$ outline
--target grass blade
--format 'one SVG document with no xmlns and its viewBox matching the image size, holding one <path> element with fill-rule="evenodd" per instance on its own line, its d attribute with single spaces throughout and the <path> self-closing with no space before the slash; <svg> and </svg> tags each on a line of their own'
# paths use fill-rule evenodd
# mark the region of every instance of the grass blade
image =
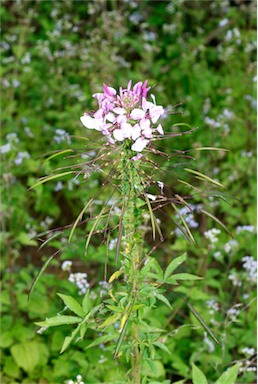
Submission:
<svg viewBox="0 0 258 384">
<path fill-rule="evenodd" d="M 227 188 L 225 187 L 220 183 L 205 175 L 197 171 L 191 169 L 185 168 L 184 170 L 193 174 L 197 176 L 196 177 L 200 179 L 200 180 L 207 181 L 213 184 L 222 188 Z"/>
<path fill-rule="evenodd" d="M 188 307 L 195 317 L 199 322 L 202 326 L 212 338 L 218 345 L 220 345 L 219 341 L 217 339 L 214 335 L 213 333 L 205 322 L 203 318 L 200 315 L 190 303 L 186 302 L 186 303 Z"/>
<path fill-rule="evenodd" d="M 65 172 L 55 175 L 45 177 L 41 178 L 38 182 L 29 188 L 29 190 L 30 190 L 44 183 L 52 180 L 69 174 L 74 173 L 74 171 L 69 171 Z"/>
<path fill-rule="evenodd" d="M 224 148 L 208 147 L 201 147 L 199 148 L 194 148 L 193 150 L 201 151 L 205 150 L 209 150 L 210 152 L 210 150 L 219 151 L 229 151 L 229 150 Z"/>
<path fill-rule="evenodd" d="M 63 233 L 59 231 L 57 232 L 52 236 L 42 243 L 38 250 L 40 250 L 45 246 L 51 241 L 55 238 L 62 234 Z"/>
<path fill-rule="evenodd" d="M 102 215 L 105 209 L 105 207 L 103 207 L 99 214 L 97 216 L 90 231 L 86 242 L 85 249 L 85 254 L 87 253 L 87 249 L 89 245 L 92 235 L 95 229 L 99 223 L 102 217 Z"/>
<path fill-rule="evenodd" d="M 59 151 L 48 157 L 44 160 L 44 162 L 48 161 L 60 155 L 70 152 L 72 152 L 72 149 L 65 149 L 67 150 Z"/>
<path fill-rule="evenodd" d="M 222 226 L 222 227 L 231 237 L 232 239 L 233 237 L 233 236 L 226 226 L 216 217 L 210 213 L 204 210 L 201 210 L 201 212 L 213 219 L 215 221 Z"/>
<path fill-rule="evenodd" d="M 50 256 L 44 264 L 41 269 L 38 273 L 33 281 L 33 282 L 30 289 L 28 296 L 28 302 L 30 299 L 31 295 L 33 292 L 37 283 L 41 276 L 47 268 L 51 261 L 53 259 L 57 252 L 54 253 L 54 254 Z"/>
<path fill-rule="evenodd" d="M 147 204 L 150 215 L 151 223 L 152 226 L 153 240 L 155 240 L 155 221 L 153 212 L 151 206 L 150 202 L 147 196 L 145 194 L 145 199 Z"/>
<path fill-rule="evenodd" d="M 78 216 L 75 222 L 74 223 L 69 236 L 68 242 L 69 244 L 71 240 L 76 227 L 77 226 L 79 221 L 81 220 L 84 213 L 89 206 L 93 200 L 93 199 L 92 197 L 89 201 L 84 207 Z"/>
<path fill-rule="evenodd" d="M 193 244 L 197 244 L 196 243 L 194 239 L 190 229 L 180 212 L 174 204 L 173 203 L 171 204 L 172 206 L 175 210 L 179 216 L 187 232 L 189 237 L 191 240 Z"/>
<path fill-rule="evenodd" d="M 123 219 L 125 212 L 126 208 L 126 204 L 124 204 L 122 210 L 119 220 L 118 235 L 116 247 L 116 255 L 115 257 L 116 267 L 118 263 L 119 253 L 121 241 L 123 229 Z"/>
</svg>

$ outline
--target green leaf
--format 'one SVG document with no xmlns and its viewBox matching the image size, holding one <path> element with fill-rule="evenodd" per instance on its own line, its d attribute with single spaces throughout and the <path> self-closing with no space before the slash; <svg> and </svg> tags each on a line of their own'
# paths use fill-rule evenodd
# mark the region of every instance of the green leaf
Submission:
<svg viewBox="0 0 258 384">
<path fill-rule="evenodd" d="M 163 277 L 163 271 L 158 262 L 156 259 L 154 259 L 152 267 L 152 271 L 154 272 L 158 279 L 162 279 Z"/>
<path fill-rule="evenodd" d="M 118 337 L 116 336 L 118 335 L 113 334 L 110 334 L 106 335 L 99 337 L 87 346 L 86 349 L 88 349 L 97 345 L 108 342 L 109 341 L 113 340 Z"/>
<path fill-rule="evenodd" d="M 117 279 L 120 275 L 124 273 L 124 271 L 122 270 L 118 270 L 114 272 L 110 277 L 108 282 L 111 283 L 113 282 L 113 280 Z"/>
<path fill-rule="evenodd" d="M 155 294 L 156 298 L 164 303 L 171 309 L 173 309 L 170 303 L 166 297 L 164 295 L 160 294 L 156 294 L 156 296 Z"/>
<path fill-rule="evenodd" d="M 172 278 L 176 280 L 199 280 L 204 278 L 198 276 L 186 273 L 179 273 L 177 274 L 173 274 Z"/>
<path fill-rule="evenodd" d="M 56 316 L 46 319 L 45 321 L 37 322 L 35 324 L 41 327 L 49 327 L 63 325 L 70 324 L 74 324 L 78 323 L 82 321 L 82 318 L 81 318 L 73 316 L 58 315 L 60 316 Z"/>
<path fill-rule="evenodd" d="M 235 364 L 235 365 L 222 374 L 216 382 L 215 384 L 234 384 L 236 383 L 237 375 L 238 377 L 239 364 Z"/>
<path fill-rule="evenodd" d="M 160 342 L 157 341 L 152 343 L 153 344 L 162 350 L 166 352 L 171 355 L 171 353 L 167 347 L 166 346 L 166 345 Z"/>
<path fill-rule="evenodd" d="M 81 323 L 80 332 L 80 338 L 83 339 L 86 332 L 88 328 L 88 324 L 87 323 L 83 323 L 82 325 Z"/>
<path fill-rule="evenodd" d="M 90 294 L 90 290 L 88 290 L 85 295 L 82 302 L 82 307 L 86 315 L 92 308 L 92 305 L 91 300 L 89 296 Z"/>
<path fill-rule="evenodd" d="M 172 277 L 175 275 L 173 275 L 167 279 L 165 283 L 167 284 L 178 285 L 178 282 Z"/>
<path fill-rule="evenodd" d="M 205 376 L 201 370 L 193 363 L 192 364 L 192 374 L 193 384 L 208 384 L 208 382 Z"/>
<path fill-rule="evenodd" d="M 164 276 L 164 282 L 174 271 L 174 270 L 178 268 L 178 266 L 182 264 L 186 259 L 186 253 L 184 253 L 184 254 L 178 257 L 171 261 L 171 262 L 166 269 Z"/>
<path fill-rule="evenodd" d="M 76 329 L 72 332 L 71 336 L 65 337 L 60 353 L 61 354 L 68 348 L 71 343 L 75 338 L 79 332 L 80 330 L 81 324 L 79 324 Z"/>
<path fill-rule="evenodd" d="M 33 341 L 25 341 L 27 342 L 17 344 L 11 347 L 10 351 L 11 351 L 12 356 L 18 367 L 22 368 L 25 372 L 31 372 L 40 362 L 40 352 L 39 345 L 37 342 Z"/>
<path fill-rule="evenodd" d="M 20 244 L 25 245 L 33 246 L 37 246 L 39 244 L 36 241 L 31 239 L 27 233 L 23 232 L 22 232 L 18 235 L 17 240 L 18 240 Z"/>
<path fill-rule="evenodd" d="M 120 314 L 115 314 L 107 318 L 99 327 L 100 329 L 103 328 L 107 327 L 113 324 L 118 320 L 119 320 L 122 315 L 122 313 L 118 313 Z"/>
<path fill-rule="evenodd" d="M 85 312 L 83 309 L 83 308 L 73 297 L 63 294 L 57 293 L 57 294 L 63 301 L 66 306 L 73 312 L 77 315 L 81 317 L 84 317 L 86 313 Z"/>
</svg>

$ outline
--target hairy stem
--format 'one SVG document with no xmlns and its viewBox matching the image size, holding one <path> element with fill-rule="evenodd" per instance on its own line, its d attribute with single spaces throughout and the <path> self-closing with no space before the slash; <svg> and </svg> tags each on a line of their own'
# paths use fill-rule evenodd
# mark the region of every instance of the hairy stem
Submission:
<svg viewBox="0 0 258 384">
<path fill-rule="evenodd" d="M 131 291 L 131 296 L 136 302 L 138 298 L 138 274 L 139 264 L 141 257 L 141 238 L 139 229 L 141 222 L 141 214 L 137 203 L 138 195 L 142 188 L 137 170 L 133 161 L 129 160 L 132 156 L 129 150 L 125 150 L 125 154 L 123 167 L 124 175 L 122 188 L 122 192 L 126 197 L 126 204 L 127 208 L 123 220 L 123 224 L 125 232 L 126 246 L 125 253 L 129 262 L 128 275 L 128 284 Z M 137 319 L 137 312 L 132 316 L 135 316 L 132 329 L 132 333 L 133 341 L 131 379 L 134 384 L 140 384 L 141 378 L 141 352 L 139 346 L 139 337 Z"/>
</svg>

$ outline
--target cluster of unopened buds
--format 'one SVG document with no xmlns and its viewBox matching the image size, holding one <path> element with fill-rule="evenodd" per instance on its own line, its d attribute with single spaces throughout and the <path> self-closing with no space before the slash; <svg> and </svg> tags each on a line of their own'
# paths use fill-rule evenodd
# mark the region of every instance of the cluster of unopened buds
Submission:
<svg viewBox="0 0 258 384">
<path fill-rule="evenodd" d="M 138 152 L 142 152 L 144 148 L 148 145 L 154 135 L 163 135 L 164 133 L 161 124 L 156 125 L 157 121 L 164 112 L 163 107 L 156 105 L 155 97 L 152 94 L 151 97 L 153 102 L 147 101 L 147 94 L 151 87 L 147 87 L 147 79 L 144 83 L 138 82 L 132 88 L 132 81 L 130 80 L 126 89 L 119 88 L 119 93 L 113 88 L 103 84 L 103 93 L 97 93 L 92 96 L 98 100 L 99 108 L 95 113 L 91 114 L 86 113 L 80 118 L 83 125 L 87 128 L 99 131 L 105 136 L 110 144 L 117 142 L 121 142 L 127 139 L 132 141 L 131 150 Z"/>
</svg>

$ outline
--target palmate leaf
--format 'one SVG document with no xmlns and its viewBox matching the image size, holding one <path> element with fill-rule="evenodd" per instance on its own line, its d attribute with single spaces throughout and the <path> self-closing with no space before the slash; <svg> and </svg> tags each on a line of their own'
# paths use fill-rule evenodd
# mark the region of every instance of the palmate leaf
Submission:
<svg viewBox="0 0 258 384">
<path fill-rule="evenodd" d="M 105 320 L 98 328 L 100 329 L 108 327 L 113 324 L 121 318 L 122 314 L 121 311 L 120 313 L 112 315 Z"/>
<path fill-rule="evenodd" d="M 82 303 L 82 307 L 86 315 L 87 314 L 88 314 L 92 308 L 92 305 L 90 297 L 90 290 L 87 290 L 87 291 L 83 299 Z"/>
<path fill-rule="evenodd" d="M 113 334 L 106 334 L 108 335 L 101 336 L 96 339 L 85 348 L 88 349 L 103 343 L 107 343 L 106 342 L 114 340 L 116 337 L 117 339 L 117 335 Z"/>
<path fill-rule="evenodd" d="M 72 316 L 58 315 L 60 316 L 55 316 L 47 319 L 44 321 L 39 322 L 35 322 L 35 324 L 41 327 L 47 327 L 58 326 L 62 325 L 75 324 L 81 322 L 83 319 L 79 317 Z"/>
<path fill-rule="evenodd" d="M 60 353 L 61 354 L 69 347 L 71 343 L 75 338 L 79 332 L 81 327 L 81 324 L 79 324 L 76 329 L 72 332 L 71 336 L 69 336 L 65 337 Z"/>
<path fill-rule="evenodd" d="M 159 300 L 161 301 L 168 306 L 171 310 L 173 309 L 169 301 L 164 295 L 158 293 L 154 295 L 156 296 L 155 297 Z"/>
<path fill-rule="evenodd" d="M 66 306 L 73 312 L 77 315 L 81 317 L 83 317 L 85 316 L 85 312 L 80 304 L 71 296 L 63 294 L 57 293 L 57 294 L 63 301 Z"/>
<path fill-rule="evenodd" d="M 157 342 L 153 342 L 153 344 L 162 350 L 166 352 L 171 355 L 171 353 L 167 347 L 166 346 L 166 345 L 160 342 L 156 341 Z"/>
<path fill-rule="evenodd" d="M 164 282 L 179 266 L 180 265 L 186 260 L 186 253 L 184 253 L 184 254 L 178 257 L 171 261 L 171 262 L 166 269 L 164 275 Z"/>
<path fill-rule="evenodd" d="M 172 278 L 177 281 L 178 280 L 187 280 L 185 281 L 200 280 L 204 278 L 191 274 L 185 273 L 177 273 L 179 274 L 174 274 L 173 273 Z"/>
</svg>

